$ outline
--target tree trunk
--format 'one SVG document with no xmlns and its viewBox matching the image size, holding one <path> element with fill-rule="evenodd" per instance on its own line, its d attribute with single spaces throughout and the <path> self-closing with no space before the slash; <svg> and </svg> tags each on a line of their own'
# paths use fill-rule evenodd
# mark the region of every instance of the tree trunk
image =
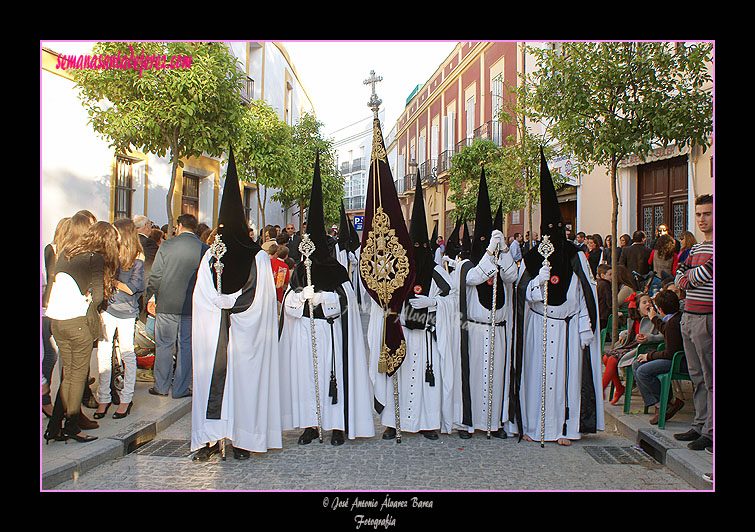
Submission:
<svg viewBox="0 0 755 532">
<path fill-rule="evenodd" d="M 618 201 L 616 181 L 617 159 L 615 154 L 611 158 L 610 174 L 612 205 L 611 224 L 611 263 L 612 279 L 611 283 L 612 313 L 611 346 L 613 346 L 618 338 L 618 281 L 616 273 L 618 264 L 617 259 L 617 231 Z M 631 393 L 630 390 L 625 393 Z"/>
<path fill-rule="evenodd" d="M 303 228 L 304 218 L 305 203 L 305 199 L 306 198 L 302 197 L 299 200 L 299 232 L 301 232 Z"/>
<path fill-rule="evenodd" d="M 173 207 L 172 205 L 176 182 L 178 163 L 178 157 L 175 150 L 171 149 L 172 159 L 172 169 L 169 189 L 166 198 L 166 207 L 168 230 L 167 238 L 171 236 L 172 229 L 174 225 L 173 218 Z"/>
<path fill-rule="evenodd" d="M 257 189 L 257 193 L 258 215 L 257 219 L 259 224 L 260 215 L 261 213 L 262 221 L 261 227 L 264 228 L 266 224 L 265 213 L 263 206 L 264 202 L 262 201 L 261 194 L 261 187 L 259 182 L 255 182 Z"/>
</svg>

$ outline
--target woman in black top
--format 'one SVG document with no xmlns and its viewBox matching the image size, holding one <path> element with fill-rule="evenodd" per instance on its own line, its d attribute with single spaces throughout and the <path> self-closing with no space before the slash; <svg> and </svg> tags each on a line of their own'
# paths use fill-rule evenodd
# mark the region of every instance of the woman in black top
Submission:
<svg viewBox="0 0 755 532">
<path fill-rule="evenodd" d="M 102 332 L 97 330 L 101 308 L 112 294 L 118 265 L 118 233 L 112 225 L 106 222 L 96 222 L 75 242 L 60 252 L 55 268 L 55 279 L 49 295 L 46 315 L 51 321 L 51 331 L 57 345 L 63 370 L 59 394 L 60 401 L 56 402 L 45 436 L 45 440 L 73 438 L 77 441 L 91 441 L 97 438 L 82 434 L 78 421 L 80 407 L 94 342 Z M 97 319 L 88 319 L 87 313 Z M 66 424 L 62 428 L 64 414 Z"/>
</svg>

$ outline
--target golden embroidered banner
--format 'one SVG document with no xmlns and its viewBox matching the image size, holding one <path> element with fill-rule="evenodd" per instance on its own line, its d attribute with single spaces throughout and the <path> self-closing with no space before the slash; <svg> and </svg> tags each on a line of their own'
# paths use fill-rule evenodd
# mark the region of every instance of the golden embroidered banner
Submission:
<svg viewBox="0 0 755 532">
<path fill-rule="evenodd" d="M 373 122 L 373 136 L 360 259 L 359 265 L 360 275 L 369 294 L 383 309 L 384 318 L 383 341 L 377 370 L 390 376 L 400 367 L 406 354 L 406 345 L 399 318 L 402 305 L 412 287 L 415 276 L 415 266 L 410 238 L 400 205 L 388 162 L 379 120 L 375 118 Z"/>
</svg>

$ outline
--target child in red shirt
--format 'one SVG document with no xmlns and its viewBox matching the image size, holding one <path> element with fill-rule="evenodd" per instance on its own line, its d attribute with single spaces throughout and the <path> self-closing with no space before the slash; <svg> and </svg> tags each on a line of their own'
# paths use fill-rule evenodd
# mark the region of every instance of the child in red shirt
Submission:
<svg viewBox="0 0 755 532">
<path fill-rule="evenodd" d="M 275 253 L 271 255 L 271 263 L 277 295 L 277 299 L 279 303 L 282 303 L 284 291 L 289 282 L 290 270 L 284 259 L 288 256 L 288 248 L 285 246 L 280 246 Z"/>
</svg>

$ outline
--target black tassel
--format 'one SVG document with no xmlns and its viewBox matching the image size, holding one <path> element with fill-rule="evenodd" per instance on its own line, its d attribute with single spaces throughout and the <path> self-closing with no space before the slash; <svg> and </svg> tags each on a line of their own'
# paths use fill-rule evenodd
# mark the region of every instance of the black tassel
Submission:
<svg viewBox="0 0 755 532">
<path fill-rule="evenodd" d="M 435 381 L 433 369 L 432 364 L 432 332 L 426 329 L 426 347 L 428 351 L 429 356 L 426 362 L 425 382 L 429 383 L 430 388 L 435 386 Z"/>
<path fill-rule="evenodd" d="M 569 409 L 570 408 L 566 407 L 565 412 L 565 421 L 562 428 L 562 435 L 565 436 L 566 436 L 567 430 L 567 425 L 566 420 L 570 419 L 569 418 Z"/>
<path fill-rule="evenodd" d="M 334 373 L 331 373 L 330 381 L 329 396 L 330 397 L 332 397 L 332 404 L 337 404 L 337 382 Z"/>
<path fill-rule="evenodd" d="M 336 368 L 335 357 L 334 332 L 333 326 L 334 318 L 328 318 L 327 321 L 329 322 L 331 330 L 331 344 L 332 362 L 330 380 L 329 395 L 332 399 L 332 404 L 337 404 L 337 383 L 335 375 Z"/>
<path fill-rule="evenodd" d="M 435 380 L 434 375 L 433 368 L 428 364 L 426 368 L 425 381 L 430 384 L 428 385 L 434 388 L 435 384 Z"/>
</svg>

